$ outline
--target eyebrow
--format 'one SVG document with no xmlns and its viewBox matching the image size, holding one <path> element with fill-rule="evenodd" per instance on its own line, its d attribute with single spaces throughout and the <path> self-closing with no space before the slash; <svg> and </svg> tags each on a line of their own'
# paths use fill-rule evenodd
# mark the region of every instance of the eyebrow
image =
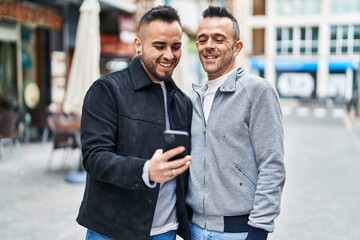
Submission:
<svg viewBox="0 0 360 240">
<path fill-rule="evenodd" d="M 160 41 L 155 41 L 151 43 L 153 44 L 151 45 L 166 45 L 167 43 L 168 42 Z M 176 42 L 171 45 L 182 45 L 182 43 L 180 42 Z"/>
<path fill-rule="evenodd" d="M 160 41 L 155 41 L 151 43 L 154 45 L 162 45 L 166 44 L 166 42 Z"/>
<path fill-rule="evenodd" d="M 207 34 L 203 33 L 205 34 L 201 34 L 198 36 L 196 37 L 199 38 L 206 36 L 210 36 L 221 37 L 225 37 L 226 39 L 226 35 L 219 33 L 211 34 Z"/>
</svg>

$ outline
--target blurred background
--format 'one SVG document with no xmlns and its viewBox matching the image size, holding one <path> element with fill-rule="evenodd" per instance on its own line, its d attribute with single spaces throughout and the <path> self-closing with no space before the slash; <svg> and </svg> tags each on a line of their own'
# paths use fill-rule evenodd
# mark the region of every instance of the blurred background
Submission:
<svg viewBox="0 0 360 240">
<path fill-rule="evenodd" d="M 99 66 L 101 75 L 122 68 L 134 57 L 133 38 L 136 33 L 136 27 L 140 16 L 151 7 L 161 4 L 170 4 L 178 10 L 182 19 L 184 30 L 184 44 L 182 61 L 174 76 L 180 87 L 187 93 L 191 93 L 191 84 L 204 81 L 204 74 L 198 59 L 195 45 L 197 24 L 200 19 L 202 10 L 209 4 L 216 4 L 228 7 L 239 21 L 244 48 L 238 59 L 239 65 L 250 71 L 265 77 L 275 85 L 282 99 L 294 99 L 313 104 L 333 104 L 345 107 L 348 111 L 352 110 L 359 116 L 359 97 L 358 84 L 360 76 L 360 0 L 339 1 L 335 0 L 243 0 L 239 1 L 231 0 L 146 0 L 97 0 L 100 6 L 99 19 L 99 31 L 101 41 Z M 46 117 L 47 112 L 61 109 L 66 96 L 69 77 L 76 45 L 76 35 L 80 13 L 79 9 L 84 0 L 0 0 L 0 107 L 19 110 L 19 135 L 27 140 L 40 139 L 47 128 Z"/>
<path fill-rule="evenodd" d="M 69 170 L 82 171 L 79 161 L 79 117 L 83 95 L 91 83 L 103 74 L 125 68 L 135 55 L 133 41 L 139 19 L 144 12 L 156 5 L 169 4 L 179 11 L 184 30 L 182 58 L 173 76 L 180 88 L 188 94 L 192 94 L 191 84 L 206 81 L 195 46 L 197 26 L 203 10 L 210 4 L 225 6 L 231 10 L 239 22 L 244 47 L 238 59 L 238 65 L 265 78 L 275 86 L 280 96 L 284 118 L 285 136 L 285 158 L 288 176 L 284 191 L 282 213 L 277 221 L 276 233 L 270 235 L 271 240 L 320 239 L 349 240 L 360 239 L 360 187 L 360 120 L 360 0 L 123 0 L 0 0 L 0 192 L 0 238 L 5 239 L 82 239 L 85 231 L 74 222 L 85 185 L 69 185 L 64 179 Z M 59 155 L 54 152 L 58 149 L 65 149 Z"/>
</svg>

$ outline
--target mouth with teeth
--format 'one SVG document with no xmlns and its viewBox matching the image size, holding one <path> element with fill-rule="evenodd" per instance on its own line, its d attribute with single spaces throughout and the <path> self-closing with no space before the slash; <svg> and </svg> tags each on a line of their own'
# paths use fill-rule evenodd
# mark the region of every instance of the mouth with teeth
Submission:
<svg viewBox="0 0 360 240">
<path fill-rule="evenodd" d="M 159 62 L 159 65 L 164 68 L 168 68 L 172 67 L 173 63 L 174 62 Z"/>
<path fill-rule="evenodd" d="M 206 55 L 205 58 L 208 59 L 215 59 L 218 57 L 211 55 Z"/>
<path fill-rule="evenodd" d="M 170 78 L 173 71 L 176 65 L 176 61 L 158 61 L 157 65 L 158 65 L 156 72 L 157 78 L 166 81 L 166 79 Z"/>
<path fill-rule="evenodd" d="M 214 63 L 214 61 L 219 57 L 216 55 L 203 55 L 203 59 L 204 59 L 206 63 Z"/>
</svg>

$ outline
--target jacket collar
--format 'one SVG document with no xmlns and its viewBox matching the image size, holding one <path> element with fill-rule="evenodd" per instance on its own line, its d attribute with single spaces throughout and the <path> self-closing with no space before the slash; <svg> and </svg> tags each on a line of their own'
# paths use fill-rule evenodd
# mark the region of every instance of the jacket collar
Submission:
<svg viewBox="0 0 360 240">
<path fill-rule="evenodd" d="M 223 92 L 235 92 L 236 88 L 236 81 L 243 75 L 244 71 L 242 68 L 239 68 L 231 74 L 227 79 L 221 87 L 220 85 L 220 91 Z"/>
<path fill-rule="evenodd" d="M 134 88 L 134 90 L 140 90 L 138 89 L 144 88 L 150 85 L 154 84 L 154 82 L 150 79 L 141 63 L 141 57 L 137 55 L 129 65 L 129 71 L 131 76 L 131 80 Z M 181 92 L 183 94 L 181 90 L 179 89 L 171 77 L 170 81 L 167 81 L 166 84 L 167 88 Z"/>
<path fill-rule="evenodd" d="M 231 74 L 220 87 L 219 90 L 222 92 L 235 92 L 236 88 L 236 81 L 244 74 L 244 70 L 241 68 L 239 68 Z M 193 90 L 196 92 L 205 92 L 207 88 L 207 85 L 205 84 L 203 85 L 193 84 Z"/>
<path fill-rule="evenodd" d="M 131 76 L 131 80 L 134 88 L 136 90 L 138 90 L 149 85 L 153 84 L 153 82 L 148 76 L 140 61 L 140 56 L 136 56 L 133 60 L 129 65 L 129 71 Z"/>
</svg>

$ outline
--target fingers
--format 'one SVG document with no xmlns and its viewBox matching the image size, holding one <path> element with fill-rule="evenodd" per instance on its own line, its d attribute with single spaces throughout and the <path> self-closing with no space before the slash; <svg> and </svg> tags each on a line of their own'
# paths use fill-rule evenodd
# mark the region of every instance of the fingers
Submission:
<svg viewBox="0 0 360 240">
<path fill-rule="evenodd" d="M 184 152 L 185 151 L 185 147 L 181 146 L 174 148 L 167 151 L 163 153 L 163 157 L 167 159 L 168 160 L 177 155 Z"/>
<path fill-rule="evenodd" d="M 168 167 L 171 169 L 176 169 L 181 167 L 185 164 L 190 164 L 191 157 L 192 156 L 188 155 L 183 158 L 178 159 L 171 161 L 168 162 Z"/>
<path fill-rule="evenodd" d="M 161 149 L 157 150 L 154 154 L 149 163 L 149 180 L 160 183 L 168 181 L 174 178 L 182 173 L 188 169 L 190 164 L 191 157 L 189 155 L 179 159 L 171 161 L 168 161 L 169 159 L 185 150 L 185 147 L 178 147 L 178 148 L 170 150 L 164 153 Z"/>
<path fill-rule="evenodd" d="M 172 169 L 171 173 L 173 177 L 175 177 L 181 174 L 189 168 L 190 164 L 191 157 L 190 156 L 186 156 L 185 158 L 178 160 L 173 161 L 170 163 L 174 163 L 179 162 L 175 165 L 178 166 L 173 168 Z M 185 161 L 184 163 L 182 162 Z M 179 165 L 180 164 L 182 165 Z"/>
</svg>

